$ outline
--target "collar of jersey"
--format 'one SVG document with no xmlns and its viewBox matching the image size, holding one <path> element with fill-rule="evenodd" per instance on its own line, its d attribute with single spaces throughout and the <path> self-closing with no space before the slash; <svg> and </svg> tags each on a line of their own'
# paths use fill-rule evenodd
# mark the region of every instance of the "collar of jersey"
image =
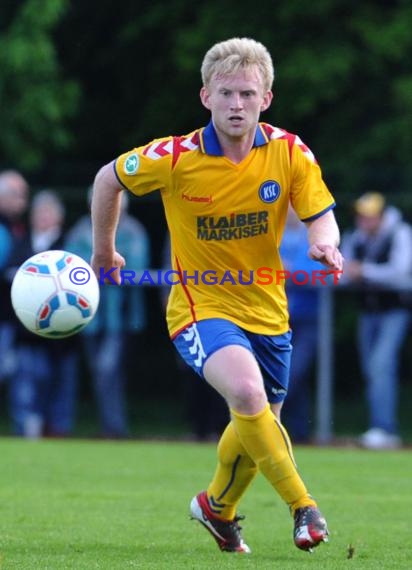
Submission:
<svg viewBox="0 0 412 570">
<path fill-rule="evenodd" d="M 205 154 L 217 156 L 223 156 L 223 152 L 217 136 L 212 120 L 206 127 L 200 130 L 199 136 L 201 149 Z M 253 147 L 256 147 L 264 145 L 268 143 L 269 139 L 264 130 L 261 124 L 258 124 L 256 130 Z"/>
</svg>

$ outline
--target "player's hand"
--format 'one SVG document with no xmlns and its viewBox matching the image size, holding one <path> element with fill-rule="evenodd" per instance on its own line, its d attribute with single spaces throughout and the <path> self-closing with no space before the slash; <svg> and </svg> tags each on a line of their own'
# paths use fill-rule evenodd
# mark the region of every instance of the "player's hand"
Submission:
<svg viewBox="0 0 412 570">
<path fill-rule="evenodd" d="M 308 254 L 310 258 L 316 261 L 320 262 L 333 272 L 340 272 L 340 275 L 343 271 L 343 266 L 344 260 L 340 250 L 336 247 L 329 245 L 317 244 L 313 244 L 309 249 Z M 338 275 L 338 279 L 341 277 Z"/>
<path fill-rule="evenodd" d="M 111 255 L 101 255 L 93 254 L 91 260 L 91 265 L 98 278 L 99 282 L 100 283 L 116 284 L 121 285 L 121 275 L 120 271 L 125 265 L 125 259 L 121 254 L 116 251 Z"/>
</svg>

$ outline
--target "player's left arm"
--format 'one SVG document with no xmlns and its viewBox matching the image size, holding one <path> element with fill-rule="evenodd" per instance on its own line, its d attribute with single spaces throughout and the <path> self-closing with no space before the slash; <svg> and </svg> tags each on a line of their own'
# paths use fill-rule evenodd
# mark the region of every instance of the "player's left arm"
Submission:
<svg viewBox="0 0 412 570">
<path fill-rule="evenodd" d="M 311 259 L 321 262 L 329 269 L 333 271 L 343 271 L 343 257 L 338 247 L 340 242 L 340 232 L 333 211 L 331 209 L 321 216 L 305 223 L 307 228 L 308 234 L 309 247 L 308 254 Z"/>
</svg>

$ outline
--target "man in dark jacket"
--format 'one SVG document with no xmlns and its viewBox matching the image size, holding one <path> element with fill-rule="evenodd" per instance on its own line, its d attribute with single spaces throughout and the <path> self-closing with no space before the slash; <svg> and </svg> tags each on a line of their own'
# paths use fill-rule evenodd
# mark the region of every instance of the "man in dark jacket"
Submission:
<svg viewBox="0 0 412 570">
<path fill-rule="evenodd" d="M 345 260 L 344 280 L 356 284 L 359 288 L 359 298 L 360 308 L 358 328 L 358 343 L 362 369 L 366 382 L 369 413 L 369 428 L 360 438 L 359 442 L 364 447 L 376 449 L 395 448 L 402 444 L 398 433 L 397 412 L 399 381 L 399 354 L 408 329 L 412 299 L 412 291 L 408 287 L 412 269 L 412 234 L 410 226 L 403 221 L 399 210 L 391 206 L 387 206 L 383 196 L 375 192 L 369 192 L 360 197 L 354 204 L 356 228 L 344 237 L 342 249 Z"/>
</svg>

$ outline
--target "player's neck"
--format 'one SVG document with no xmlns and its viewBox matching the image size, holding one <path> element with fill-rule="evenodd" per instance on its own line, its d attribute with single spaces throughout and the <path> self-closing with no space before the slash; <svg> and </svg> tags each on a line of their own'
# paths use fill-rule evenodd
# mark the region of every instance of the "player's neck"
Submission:
<svg viewBox="0 0 412 570">
<path fill-rule="evenodd" d="M 246 158 L 249 154 L 253 146 L 254 138 L 254 134 L 239 138 L 241 137 L 237 137 L 219 136 L 219 140 L 224 156 L 233 162 L 237 164 Z"/>
</svg>

